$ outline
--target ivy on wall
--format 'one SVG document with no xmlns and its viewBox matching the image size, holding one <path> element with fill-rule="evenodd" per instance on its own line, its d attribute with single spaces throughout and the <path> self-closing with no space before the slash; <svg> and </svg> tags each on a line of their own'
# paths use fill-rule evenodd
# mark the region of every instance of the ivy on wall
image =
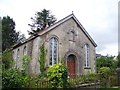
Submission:
<svg viewBox="0 0 120 90">
<path fill-rule="evenodd" d="M 22 65 L 23 69 L 24 70 L 22 70 L 24 74 L 28 74 L 28 70 L 29 66 L 28 67 L 30 60 L 31 60 L 29 56 L 25 55 L 25 57 L 24 55 L 22 59 L 23 63 Z"/>
<path fill-rule="evenodd" d="M 65 59 L 63 58 L 62 57 L 61 62 L 63 65 L 66 65 Z"/>
<path fill-rule="evenodd" d="M 42 46 L 40 48 L 40 57 L 39 61 L 40 65 L 40 70 L 42 74 L 45 70 L 45 59 L 47 52 L 47 48 L 46 50 L 43 43 Z"/>
</svg>

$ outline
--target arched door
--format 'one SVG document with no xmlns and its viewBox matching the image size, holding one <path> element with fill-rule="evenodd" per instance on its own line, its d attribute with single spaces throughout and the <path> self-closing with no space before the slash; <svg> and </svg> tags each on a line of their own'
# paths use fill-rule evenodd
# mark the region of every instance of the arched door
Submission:
<svg viewBox="0 0 120 90">
<path fill-rule="evenodd" d="M 72 54 L 68 56 L 67 61 L 68 74 L 69 76 L 74 78 L 76 76 L 75 67 L 76 56 Z"/>
</svg>

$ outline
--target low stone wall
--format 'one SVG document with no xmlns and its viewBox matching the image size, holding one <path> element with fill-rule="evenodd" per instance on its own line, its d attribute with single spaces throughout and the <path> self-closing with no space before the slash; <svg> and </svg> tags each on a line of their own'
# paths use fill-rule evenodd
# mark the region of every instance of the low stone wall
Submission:
<svg viewBox="0 0 120 90">
<path fill-rule="evenodd" d="M 100 88 L 100 83 L 98 82 L 94 83 L 86 83 L 78 85 L 75 85 L 74 88 Z"/>
</svg>

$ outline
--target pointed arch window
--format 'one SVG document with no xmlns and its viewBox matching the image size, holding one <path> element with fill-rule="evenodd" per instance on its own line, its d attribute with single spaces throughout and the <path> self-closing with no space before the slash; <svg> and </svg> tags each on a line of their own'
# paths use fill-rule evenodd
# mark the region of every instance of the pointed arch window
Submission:
<svg viewBox="0 0 120 90">
<path fill-rule="evenodd" d="M 57 58 L 58 44 L 58 39 L 56 37 L 52 37 L 51 39 L 50 37 L 49 44 L 49 65 L 53 65 L 57 63 Z"/>
<path fill-rule="evenodd" d="M 90 59 L 89 56 L 90 58 L 89 46 L 88 44 L 85 44 L 85 67 L 90 67 Z"/>
<path fill-rule="evenodd" d="M 13 50 L 12 55 L 13 60 L 15 60 L 15 52 Z"/>
<path fill-rule="evenodd" d="M 20 49 L 18 49 L 17 52 L 17 57 L 16 66 L 18 69 L 19 65 L 20 55 Z"/>
<path fill-rule="evenodd" d="M 20 54 L 20 50 L 18 48 L 17 53 L 17 60 L 19 60 Z"/>
<path fill-rule="evenodd" d="M 24 46 L 23 53 L 23 55 L 27 55 L 27 50 L 26 46 Z"/>
</svg>

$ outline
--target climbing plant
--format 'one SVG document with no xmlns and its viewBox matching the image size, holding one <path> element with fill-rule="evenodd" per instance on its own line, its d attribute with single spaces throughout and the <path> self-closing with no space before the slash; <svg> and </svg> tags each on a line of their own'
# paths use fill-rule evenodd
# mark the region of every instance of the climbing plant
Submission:
<svg viewBox="0 0 120 90">
<path fill-rule="evenodd" d="M 22 70 L 24 74 L 27 74 L 28 73 L 28 69 L 30 60 L 31 60 L 29 56 L 25 55 L 24 57 L 23 55 L 22 62 L 23 62 L 22 66 L 23 70 Z"/>
<path fill-rule="evenodd" d="M 63 65 L 66 65 L 65 59 L 63 58 L 62 57 L 61 62 Z"/>
<path fill-rule="evenodd" d="M 42 46 L 40 48 L 40 57 L 39 61 L 40 65 L 40 70 L 42 74 L 45 70 L 45 57 L 47 53 L 47 48 L 46 50 L 43 43 Z"/>
</svg>

